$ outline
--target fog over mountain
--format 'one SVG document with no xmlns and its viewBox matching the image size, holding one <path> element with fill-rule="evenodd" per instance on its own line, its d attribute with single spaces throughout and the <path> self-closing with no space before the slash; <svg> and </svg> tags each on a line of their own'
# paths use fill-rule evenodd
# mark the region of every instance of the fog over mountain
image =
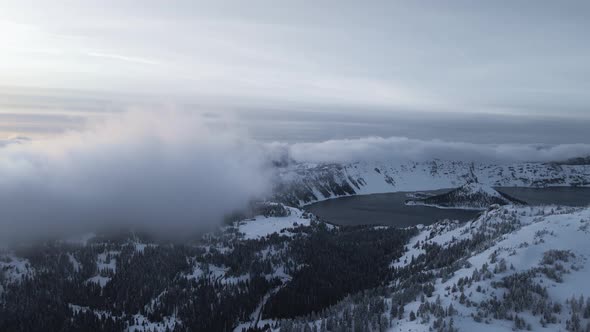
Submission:
<svg viewBox="0 0 590 332">
<path fill-rule="evenodd" d="M 94 331 L 117 332 L 325 332 L 590 331 L 590 54 L 590 0 L 551 1 L 381 0 L 369 1 L 245 0 L 0 0 L 0 332 Z"/>
<path fill-rule="evenodd" d="M 430 140 L 414 139 L 403 137 L 366 137 L 368 138 L 332 140 L 322 142 L 304 143 L 297 143 L 285 145 L 291 157 L 296 160 L 315 162 L 351 162 L 365 160 L 374 161 L 401 160 L 422 161 L 436 159 L 465 161 L 504 162 L 541 162 L 560 161 L 579 156 L 585 156 L 590 154 L 590 144 L 559 144 L 555 145 L 541 144 L 481 144 L 462 142 L 445 141 L 437 139 Z"/>
<path fill-rule="evenodd" d="M 0 233 L 4 239 L 19 236 L 31 237 L 68 231 L 90 230 L 107 226 L 141 226 L 161 231 L 179 228 L 202 229 L 218 223 L 223 214 L 245 207 L 251 198 L 262 195 L 270 189 L 262 151 L 233 131 L 212 131 L 198 117 L 170 112 L 163 116 L 142 112 L 133 112 L 108 118 L 88 126 L 86 130 L 69 132 L 47 140 L 15 141 L 0 148 L 0 206 L 3 216 L 0 222 Z"/>
<path fill-rule="evenodd" d="M 271 166 L 273 161 L 288 160 L 299 163 L 411 160 L 422 161 L 434 159 L 492 162 L 556 161 L 590 154 L 590 144 L 537 145 L 533 144 L 481 144 L 435 140 L 423 140 L 400 137 L 375 137 L 303 143 L 260 142 L 250 139 L 246 133 L 227 124 L 211 123 L 201 116 L 183 112 L 163 112 L 134 111 L 101 118 L 90 123 L 83 129 L 39 140 L 16 137 L 3 141 L 0 150 L 0 208 L 3 212 L 0 227 L 4 238 L 25 235 L 29 237 L 62 232 L 90 230 L 107 226 L 139 226 L 161 230 L 181 228 L 199 230 L 219 223 L 224 215 L 246 206 L 250 200 L 268 197 L 271 192 L 274 171 Z"/>
</svg>

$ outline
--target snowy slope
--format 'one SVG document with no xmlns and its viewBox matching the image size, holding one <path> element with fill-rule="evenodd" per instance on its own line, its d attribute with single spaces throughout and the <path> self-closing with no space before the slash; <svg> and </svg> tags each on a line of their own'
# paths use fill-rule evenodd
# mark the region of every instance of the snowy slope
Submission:
<svg viewBox="0 0 590 332">
<path fill-rule="evenodd" d="M 9 252 L 5 253 L 0 252 L 0 280 L 4 280 L 8 283 L 15 283 L 21 281 L 23 278 L 34 275 L 34 271 L 31 266 L 28 260 L 23 258 L 18 257 L 13 254 Z M 0 283 L 0 294 L 2 290 L 2 285 Z"/>
<path fill-rule="evenodd" d="M 279 322 L 277 330 L 305 331 L 308 327 L 339 326 L 369 326 L 368 331 L 508 331 L 523 330 L 546 331 L 585 331 L 590 325 L 590 267 L 588 263 L 590 256 L 590 208 L 540 207 L 526 207 L 504 206 L 485 211 L 478 219 L 463 224 L 447 220 L 425 227 L 408 243 L 406 254 L 390 264 L 395 274 L 388 290 L 346 299 L 326 312 L 323 317 Z M 375 311 L 366 313 L 365 305 L 378 308 L 375 316 Z"/>
<path fill-rule="evenodd" d="M 504 278 L 517 275 L 530 275 L 531 285 L 539 285 L 547 291 L 545 302 L 558 303 L 562 308 L 560 313 L 553 313 L 559 323 L 552 324 L 546 323 L 548 331 L 565 330 L 566 322 L 571 319 L 572 307 L 566 302 L 573 296 L 578 300 L 580 296 L 590 297 L 590 287 L 586 284 L 590 277 L 590 267 L 587 263 L 590 252 L 590 248 L 587 244 L 590 239 L 590 208 L 528 207 L 517 208 L 512 206 L 489 211 L 477 220 L 457 227 L 439 224 L 426 227 L 408 246 L 410 250 L 398 262 L 394 262 L 392 266 L 401 267 L 407 262 L 423 253 L 422 247 L 426 244 L 437 244 L 448 247 L 464 239 L 473 237 L 476 233 L 484 230 L 493 235 L 487 245 L 483 246 L 466 259 L 466 263 L 446 280 L 438 279 L 432 297 L 440 297 L 443 307 L 452 303 L 458 313 L 454 319 L 457 326 L 466 331 L 477 329 L 485 331 L 511 331 L 516 323 L 496 318 L 482 304 L 495 299 L 502 299 L 507 296 L 508 290 L 498 285 L 503 283 Z M 543 329 L 540 312 L 534 315 L 534 310 L 523 309 L 522 311 L 512 310 L 511 314 L 516 314 L 535 330 Z M 428 326 L 417 328 L 416 323 L 402 321 L 396 330 L 409 330 L 413 327 L 417 330 L 428 331 Z M 416 301 L 407 305 L 406 310 L 419 311 L 420 301 Z M 589 321 L 580 314 L 581 323 L 584 328 Z M 481 323 L 477 323 L 472 315 L 479 317 L 480 313 L 483 318 Z M 514 226 L 515 230 L 507 232 L 497 231 L 503 227 L 508 230 Z M 461 293 L 467 296 L 464 304 L 460 303 Z M 463 278 L 472 278 L 469 283 L 459 281 Z M 463 292 L 459 291 L 458 284 L 463 284 Z M 473 280 L 474 274 L 479 276 Z"/>
<path fill-rule="evenodd" d="M 286 213 L 282 216 L 271 216 L 257 215 L 252 218 L 237 221 L 228 226 L 222 227 L 219 234 L 208 234 L 203 238 L 208 239 L 208 244 L 202 247 L 208 252 L 214 251 L 227 253 L 234 250 L 233 244 L 242 241 L 255 240 L 259 240 L 272 235 L 277 235 L 285 237 L 287 242 L 295 234 L 297 228 L 310 226 L 312 222 L 317 221 L 316 217 L 309 213 L 299 209 L 285 206 L 281 204 L 265 202 L 280 209 L 285 209 Z M 239 281 L 244 281 L 249 279 L 249 275 L 242 275 L 238 276 L 232 275 L 226 266 L 220 266 L 195 262 L 192 273 L 186 276 L 188 279 L 211 278 L 222 283 L 235 283 Z M 256 253 L 259 259 L 270 259 L 284 254 L 284 246 L 270 246 Z M 270 274 L 266 275 L 267 279 L 277 278 L 285 280 L 290 278 L 284 271 L 284 267 L 280 266 L 276 266 Z M 230 243 L 230 246 L 224 246 L 219 244 L 221 243 L 225 244 Z"/>
<path fill-rule="evenodd" d="M 250 219 L 237 222 L 238 231 L 242 239 L 258 239 L 274 233 L 278 233 L 282 235 L 290 235 L 289 229 L 298 226 L 309 226 L 310 222 L 309 216 L 305 217 L 303 211 L 295 208 L 287 207 L 288 211 L 288 215 L 283 217 L 267 217 L 260 215 Z"/>
<path fill-rule="evenodd" d="M 463 224 L 448 220 L 421 227 L 406 246 L 406 250 L 401 257 L 384 265 L 391 267 L 391 275 L 387 274 L 379 287 L 352 294 L 325 310 L 291 320 L 280 320 L 264 316 L 262 309 L 275 292 L 296 279 L 301 262 L 288 260 L 293 256 L 288 247 L 299 239 L 306 239 L 317 225 L 316 217 L 298 209 L 268 202 L 263 213 L 222 228 L 219 233 L 209 235 L 186 253 L 187 268 L 175 275 L 173 281 L 185 280 L 189 282 L 211 280 L 219 290 L 250 282 L 258 275 L 274 283 L 262 292 L 243 318 L 235 322 L 236 331 L 253 326 L 271 325 L 274 331 L 313 331 L 312 323 L 319 332 L 332 325 L 331 331 L 350 330 L 377 331 L 450 331 L 456 329 L 463 331 L 505 331 L 520 330 L 563 331 L 579 326 L 584 329 L 590 322 L 590 287 L 586 284 L 590 277 L 590 245 L 590 208 L 515 206 L 495 206 L 485 211 L 475 220 Z M 132 238 L 118 244 L 105 242 L 98 237 L 86 245 L 63 247 L 62 261 L 72 265 L 72 273 L 78 274 L 92 265 L 96 273 L 80 279 L 80 283 L 95 283 L 108 289 L 126 270 L 125 261 L 166 247 Z M 163 331 L 183 322 L 172 311 L 156 320 L 150 315 L 165 299 L 171 288 L 165 287 L 149 297 L 142 312 L 124 312 L 134 319 L 126 325 L 129 331 Z M 0 271 L 4 273 L 4 286 L 43 271 L 29 267 L 34 262 L 8 253 L 0 255 Z M 115 315 L 96 307 L 84 307 L 79 303 L 68 303 L 72 311 L 91 311 L 96 315 Z M 496 193 L 483 185 L 471 185 L 468 190 L 496 197 Z M 264 268 L 252 275 L 247 268 L 236 268 L 242 261 L 248 266 L 255 262 Z"/>
</svg>

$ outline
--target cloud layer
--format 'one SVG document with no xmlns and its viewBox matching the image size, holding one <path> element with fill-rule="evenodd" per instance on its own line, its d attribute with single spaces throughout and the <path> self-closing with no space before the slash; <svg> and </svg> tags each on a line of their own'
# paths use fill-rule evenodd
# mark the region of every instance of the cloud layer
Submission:
<svg viewBox="0 0 590 332">
<path fill-rule="evenodd" d="M 458 111 L 586 117 L 590 96 L 587 92 L 590 88 L 590 44 L 588 40 L 590 4 L 586 1 L 520 1 L 507 6 L 497 2 L 461 1 L 451 3 L 436 1 L 422 2 L 376 1 L 370 5 L 359 1 L 339 1 L 322 7 L 311 1 L 285 1 L 279 7 L 272 1 L 143 0 L 140 7 L 133 1 L 99 0 L 71 1 L 3 0 L 0 15 L 0 85 L 90 90 L 164 96 L 177 95 L 188 97 L 199 95 L 221 101 L 236 100 L 251 105 L 298 107 L 298 103 L 337 107 L 355 105 L 361 108 L 409 109 L 415 111 Z"/>
<path fill-rule="evenodd" d="M 351 162 L 367 160 L 380 161 L 389 161 L 404 160 L 423 161 L 433 159 L 496 162 L 543 162 L 564 160 L 570 158 L 590 155 L 590 144 L 563 144 L 557 145 L 535 144 L 478 144 L 462 142 L 454 142 L 438 140 L 429 140 L 413 139 L 402 137 L 367 137 L 369 138 L 332 140 L 316 143 L 297 143 L 286 145 L 276 143 L 271 145 L 276 149 L 281 150 L 291 158 L 297 161 L 314 162 Z"/>
<path fill-rule="evenodd" d="M 315 162 L 396 161 L 422 161 L 434 159 L 493 162 L 552 161 L 590 155 L 590 144 L 541 145 L 537 144 L 481 144 L 395 137 L 375 137 L 335 140 L 312 143 L 263 143 L 250 140 L 243 133 L 228 126 L 221 120 L 176 112 L 147 112 L 143 111 L 108 116 L 81 130 L 42 140 L 30 140 L 20 137 L 0 141 L 0 243 L 6 240 L 93 230 L 104 227 L 140 227 L 170 233 L 204 229 L 218 224 L 224 215 L 246 207 L 251 200 L 270 196 L 275 177 L 270 165 L 278 161 Z"/>
<path fill-rule="evenodd" d="M 52 139 L 8 144 L 0 148 L 0 233 L 2 238 L 59 234 L 63 231 L 85 230 L 105 226 L 131 226 L 140 225 L 162 231 L 178 229 L 202 229 L 217 223 L 225 214 L 246 206 L 250 199 L 265 194 L 270 186 L 261 149 L 233 131 L 213 130 L 197 117 L 184 114 L 136 112 L 110 118 L 90 126 L 87 130 L 69 133 Z"/>
</svg>

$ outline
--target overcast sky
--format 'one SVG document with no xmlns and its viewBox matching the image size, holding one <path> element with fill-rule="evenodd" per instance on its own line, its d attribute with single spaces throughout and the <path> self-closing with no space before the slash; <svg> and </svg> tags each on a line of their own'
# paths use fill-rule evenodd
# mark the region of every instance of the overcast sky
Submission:
<svg viewBox="0 0 590 332">
<path fill-rule="evenodd" d="M 208 226 L 220 220 L 224 214 L 244 207 L 252 198 L 266 197 L 272 185 L 269 156 L 316 162 L 437 158 L 499 162 L 560 160 L 590 154 L 590 81 L 590 1 L 297 1 L 100 0 L 0 0 L 0 211 L 0 239 L 22 234 L 91 228 L 97 225 L 143 225 L 165 228 Z"/>
<path fill-rule="evenodd" d="M 369 109 L 387 116 L 400 114 L 406 117 L 418 111 L 437 115 L 429 118 L 440 118 L 442 114 L 479 113 L 534 117 L 550 123 L 555 118 L 575 124 L 590 119 L 590 45 L 588 41 L 590 2 L 586 1 L 311 1 L 248 1 L 144 0 L 140 1 L 106 0 L 44 1 L 30 0 L 0 0 L 0 105 L 4 113 L 14 113 L 23 100 L 14 100 L 15 91 L 24 91 L 37 110 L 55 104 L 55 100 L 29 98 L 40 90 L 44 97 L 53 97 L 50 89 L 65 89 L 69 97 L 108 94 L 142 96 L 155 100 L 226 104 L 241 107 L 282 109 L 361 114 Z M 71 110 L 100 112 L 111 109 L 112 104 L 94 99 L 83 100 L 79 98 L 68 102 Z M 44 122 L 35 117 L 24 122 L 40 131 L 75 123 L 76 119 L 54 119 Z M 553 139 L 535 136 L 534 140 L 552 144 Z M 0 131 L 20 133 L 14 125 L 11 131 L 2 127 Z M 585 135 L 577 135 L 570 140 L 581 141 Z M 10 127 L 10 123 L 3 120 L 3 127 Z"/>
</svg>

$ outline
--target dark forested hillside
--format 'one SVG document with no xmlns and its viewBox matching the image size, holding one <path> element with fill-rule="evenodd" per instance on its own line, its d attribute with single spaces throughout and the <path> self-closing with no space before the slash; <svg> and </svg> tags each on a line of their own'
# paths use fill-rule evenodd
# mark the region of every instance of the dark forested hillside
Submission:
<svg viewBox="0 0 590 332">
<path fill-rule="evenodd" d="M 389 263 L 403 254 L 404 246 L 415 230 L 379 229 L 371 226 L 338 228 L 318 221 L 311 215 L 304 214 L 294 223 L 287 222 L 291 211 L 278 205 L 259 220 L 285 220 L 284 230 L 255 238 L 245 238 L 240 232 L 240 223 L 226 227 L 223 231 L 186 244 L 152 242 L 135 234 L 114 237 L 96 237 L 85 244 L 54 242 L 4 253 L 0 293 L 0 331 L 119 331 L 123 330 L 202 331 L 233 331 L 240 322 L 270 318 L 292 318 L 322 310 L 338 302 L 348 295 L 385 284 L 390 274 Z M 15 280 L 17 269 L 24 270 Z"/>
<path fill-rule="evenodd" d="M 346 295 L 365 289 L 376 287 L 388 281 L 389 263 L 402 254 L 406 242 L 415 231 L 409 230 L 385 229 L 377 229 L 369 226 L 357 227 L 345 227 L 340 232 L 330 232 L 324 229 L 293 243 L 290 250 L 291 257 L 305 263 L 304 267 L 293 274 L 293 280 L 280 290 L 270 299 L 265 308 L 265 315 L 271 317 L 286 318 L 304 315 L 315 312 L 334 304 Z"/>
<path fill-rule="evenodd" d="M 219 231 L 185 243 L 160 242 L 129 233 L 124 236 L 95 236 L 90 240 L 75 243 L 60 241 L 0 253 L 0 331 L 267 331 L 279 332 L 390 331 L 414 329 L 418 331 L 472 331 L 479 324 L 516 330 L 539 329 L 581 331 L 590 324 L 590 300 L 568 293 L 588 290 L 584 282 L 590 274 L 587 267 L 590 209 L 569 207 L 495 206 L 485 211 L 475 220 L 464 223 L 445 219 L 428 226 L 403 229 L 375 226 L 339 227 L 322 222 L 307 212 L 277 204 L 263 210 L 265 214 L 228 224 Z"/>
</svg>

